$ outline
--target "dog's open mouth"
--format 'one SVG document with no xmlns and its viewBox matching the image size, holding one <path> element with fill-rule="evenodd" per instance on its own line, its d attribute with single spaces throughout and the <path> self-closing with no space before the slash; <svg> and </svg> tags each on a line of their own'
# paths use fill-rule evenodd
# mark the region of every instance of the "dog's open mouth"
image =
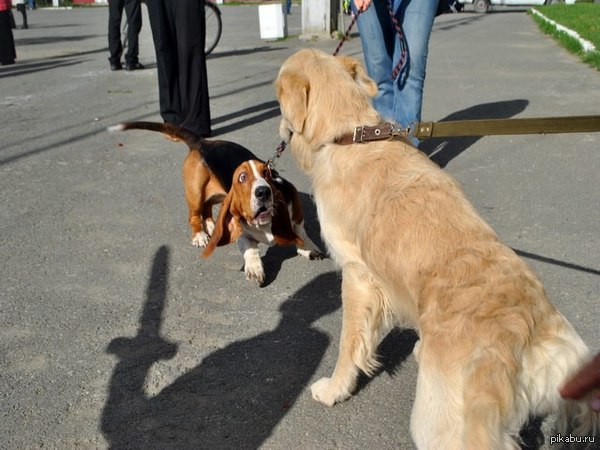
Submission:
<svg viewBox="0 0 600 450">
<path fill-rule="evenodd" d="M 271 221 L 272 213 L 272 207 L 268 207 L 263 205 L 258 210 L 253 220 L 256 224 L 260 225 L 268 223 Z"/>
</svg>

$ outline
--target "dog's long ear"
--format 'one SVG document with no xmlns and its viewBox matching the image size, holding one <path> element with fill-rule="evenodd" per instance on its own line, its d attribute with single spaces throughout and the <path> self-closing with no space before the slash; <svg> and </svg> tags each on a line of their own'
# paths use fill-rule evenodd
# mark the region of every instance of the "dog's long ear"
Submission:
<svg viewBox="0 0 600 450">
<path fill-rule="evenodd" d="M 290 123 L 293 128 L 293 132 L 298 133 L 302 133 L 308 112 L 308 106 L 309 84 L 308 80 L 304 77 L 300 75 L 287 72 L 281 73 L 276 82 L 277 96 L 279 100 L 283 115 Z"/>
<path fill-rule="evenodd" d="M 237 240 L 243 231 L 240 222 L 240 214 L 236 202 L 233 201 L 234 197 L 234 192 L 232 188 L 225 198 L 221 206 L 217 220 L 212 235 L 203 252 L 202 255 L 205 258 L 209 257 L 217 246 L 227 245 Z"/>
<path fill-rule="evenodd" d="M 378 91 L 377 84 L 368 76 L 364 67 L 359 61 L 351 57 L 345 56 L 338 56 L 338 59 L 351 76 L 364 90 L 371 98 L 376 95 Z"/>
<path fill-rule="evenodd" d="M 271 230 L 273 234 L 276 244 L 280 246 L 288 246 L 294 244 L 298 246 L 303 246 L 304 244 L 303 240 L 294 232 L 287 205 L 280 192 L 274 190 L 274 203 L 275 213 L 272 219 Z"/>
</svg>

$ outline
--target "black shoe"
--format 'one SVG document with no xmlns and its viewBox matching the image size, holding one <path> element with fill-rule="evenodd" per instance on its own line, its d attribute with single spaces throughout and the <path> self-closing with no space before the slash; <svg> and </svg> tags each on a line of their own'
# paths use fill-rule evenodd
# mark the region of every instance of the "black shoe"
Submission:
<svg viewBox="0 0 600 450">
<path fill-rule="evenodd" d="M 110 67 L 111 71 L 115 71 L 122 70 L 123 67 L 122 66 L 121 62 L 110 62 Z"/>
<path fill-rule="evenodd" d="M 15 64 L 15 60 L 8 60 L 10 61 L 5 61 L 0 63 L 0 64 L 4 66 L 5 65 L 10 65 Z"/>
<path fill-rule="evenodd" d="M 140 62 L 136 62 L 134 63 L 126 63 L 125 69 L 126 71 L 141 70 L 145 69 L 145 65 L 144 67 Z"/>
</svg>

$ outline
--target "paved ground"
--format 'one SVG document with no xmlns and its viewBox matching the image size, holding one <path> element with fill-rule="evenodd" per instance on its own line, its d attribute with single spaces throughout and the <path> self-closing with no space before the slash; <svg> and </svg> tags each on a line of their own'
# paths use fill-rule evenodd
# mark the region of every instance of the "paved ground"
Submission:
<svg viewBox="0 0 600 450">
<path fill-rule="evenodd" d="M 142 31 L 141 59 L 149 69 L 132 73 L 108 71 L 106 35 L 106 8 L 70 10 L 37 10 L 29 14 L 31 29 L 15 31 L 19 64 L 0 68 L 0 190 L 0 311 L 0 449 L 114 448 L 412 449 L 409 422 L 417 367 L 410 353 L 416 339 L 411 331 L 394 330 L 382 343 L 384 370 L 369 382 L 364 381 L 357 396 L 331 410 L 313 402 L 307 389 L 311 382 L 333 371 L 340 329 L 339 279 L 331 260 L 310 262 L 278 248 L 266 251 L 267 287 L 249 287 L 240 271 L 243 262 L 235 246 L 219 249 L 211 259 L 203 261 L 189 243 L 180 170 L 187 149 L 148 132 L 108 135 L 104 128 L 123 120 L 158 119 L 155 59 L 147 20 Z M 461 181 L 468 196 L 506 242 L 526 258 L 543 280 L 550 296 L 594 350 L 600 349 L 599 310 L 599 203 L 600 133 L 594 134 L 456 139 L 439 149 L 436 141 L 423 148 Z M 439 17 L 434 27 L 424 107 L 424 119 L 599 114 L 600 76 L 540 33 L 524 11 L 502 11 L 482 16 L 469 13 Z M 224 31 L 222 41 L 208 62 L 214 129 L 221 137 L 243 143 L 265 158 L 271 156 L 277 143 L 278 109 L 272 84 L 282 60 L 304 45 L 333 51 L 337 42 L 301 42 L 294 36 L 278 42 L 260 41 L 257 6 L 223 7 Z M 302 191 L 307 204 L 309 233 L 318 238 L 318 223 L 311 205 L 309 182 L 286 154 L 278 166 Z M 290 34 L 299 35 L 300 13 L 297 7 L 290 18 Z M 360 57 L 360 42 L 354 38 L 342 52 Z M 528 439 L 540 438 L 539 425 L 528 431 Z M 549 425 L 542 426 L 547 435 L 542 448 L 548 448 Z"/>
</svg>

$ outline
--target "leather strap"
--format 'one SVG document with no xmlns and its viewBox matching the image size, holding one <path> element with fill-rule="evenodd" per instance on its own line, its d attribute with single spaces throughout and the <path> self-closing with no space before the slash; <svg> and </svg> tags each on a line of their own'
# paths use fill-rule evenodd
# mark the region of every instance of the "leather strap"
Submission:
<svg viewBox="0 0 600 450">
<path fill-rule="evenodd" d="M 440 137 L 454 137 L 498 135 L 544 134 L 567 133 L 596 132 L 600 131 L 600 115 L 590 115 L 588 116 L 572 116 L 537 118 L 507 119 L 492 119 L 434 122 L 421 122 L 416 124 L 414 130 L 410 128 L 404 129 L 391 123 L 386 123 L 375 126 L 366 126 L 356 127 L 353 133 L 343 135 L 335 141 L 336 144 L 343 145 L 393 139 L 405 140 L 409 137 L 415 137 L 420 140 L 425 140 Z"/>
<path fill-rule="evenodd" d="M 571 116 L 538 118 L 504 119 L 473 120 L 438 122 L 421 122 L 416 126 L 412 135 L 420 140 L 441 137 L 504 135 L 539 134 L 594 132 L 600 131 L 600 115 L 593 116 Z"/>
<path fill-rule="evenodd" d="M 356 127 L 353 133 L 348 133 L 343 135 L 335 141 L 336 144 L 343 145 L 347 145 L 355 143 L 359 143 L 384 140 L 397 139 L 407 139 L 408 131 L 389 122 L 375 126 L 364 126 Z"/>
</svg>

